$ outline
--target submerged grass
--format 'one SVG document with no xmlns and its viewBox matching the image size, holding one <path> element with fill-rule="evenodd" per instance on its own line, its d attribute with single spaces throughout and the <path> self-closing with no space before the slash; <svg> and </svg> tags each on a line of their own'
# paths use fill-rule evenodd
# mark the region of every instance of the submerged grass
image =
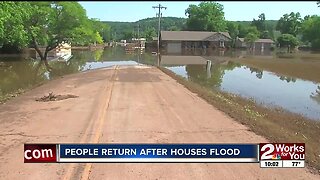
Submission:
<svg viewBox="0 0 320 180">
<path fill-rule="evenodd" d="M 16 97 L 25 92 L 25 89 L 21 89 L 21 88 L 11 93 L 7 93 L 5 94 L 1 93 L 1 90 L 0 93 L 0 104 L 2 104 L 9 100 L 10 99 Z"/>
<path fill-rule="evenodd" d="M 252 100 L 240 97 L 236 95 L 215 90 L 205 88 L 194 82 L 188 80 L 163 67 L 157 67 L 161 70 L 191 91 L 197 94 L 202 98 L 240 123 L 249 127 L 251 131 L 266 138 L 272 142 L 285 142 L 306 143 L 306 162 L 309 168 L 314 172 L 320 173 L 320 122 L 305 118 L 301 115 L 296 114 L 277 108 L 268 108 L 256 103 Z"/>
<path fill-rule="evenodd" d="M 38 82 L 38 83 L 22 88 L 20 88 L 9 93 L 2 93 L 0 90 L 0 105 L 3 104 L 4 104 L 11 99 L 17 97 L 22 94 L 28 91 L 40 86 L 46 82 Z"/>
</svg>

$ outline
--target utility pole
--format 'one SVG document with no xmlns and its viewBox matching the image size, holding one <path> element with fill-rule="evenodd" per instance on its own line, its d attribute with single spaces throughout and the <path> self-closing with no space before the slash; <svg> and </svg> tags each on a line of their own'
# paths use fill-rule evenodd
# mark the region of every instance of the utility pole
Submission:
<svg viewBox="0 0 320 180">
<path fill-rule="evenodd" d="M 156 6 L 151 7 L 155 9 L 158 8 L 158 15 L 157 13 L 158 17 L 158 43 L 157 41 L 158 54 L 160 54 L 160 19 L 162 15 L 161 10 L 162 9 L 167 9 L 167 7 L 165 7 L 160 4 L 157 6 Z"/>
<path fill-rule="evenodd" d="M 140 24 L 138 24 L 138 39 L 140 39 L 139 28 L 140 28 Z"/>
</svg>

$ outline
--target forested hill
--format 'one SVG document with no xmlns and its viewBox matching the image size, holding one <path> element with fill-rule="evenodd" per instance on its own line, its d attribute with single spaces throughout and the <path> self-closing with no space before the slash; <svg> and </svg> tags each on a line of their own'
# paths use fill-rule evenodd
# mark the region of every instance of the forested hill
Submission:
<svg viewBox="0 0 320 180">
<path fill-rule="evenodd" d="M 138 25 L 139 27 L 139 31 L 140 37 L 153 36 L 155 36 L 158 28 L 158 18 L 154 17 L 152 18 L 148 18 L 144 19 L 134 22 L 122 22 L 106 21 L 102 21 L 108 24 L 111 28 L 111 36 L 116 39 L 118 40 L 123 39 L 128 39 L 129 36 L 137 37 L 138 31 Z M 168 17 L 162 17 L 161 20 L 161 29 L 164 30 L 182 30 L 185 28 L 186 18 Z"/>
<path fill-rule="evenodd" d="M 111 35 L 113 38 L 118 40 L 123 39 L 127 39 L 130 37 L 137 37 L 138 35 L 138 24 L 139 26 L 139 36 L 141 37 L 145 37 L 150 38 L 157 35 L 158 23 L 158 18 L 154 17 L 150 18 L 143 19 L 135 22 L 126 22 L 106 21 L 102 21 L 110 26 L 111 30 Z M 185 18 L 171 17 L 162 17 L 161 20 L 161 29 L 164 30 L 174 31 L 179 30 L 185 30 L 186 28 L 186 23 L 187 19 Z M 276 26 L 277 20 L 266 20 L 266 25 L 268 30 L 272 30 L 274 31 Z M 231 22 L 236 22 L 238 25 L 247 27 L 251 25 L 252 21 L 233 21 Z"/>
<path fill-rule="evenodd" d="M 277 22 L 279 21 L 277 20 L 265 20 L 266 24 L 267 27 L 271 27 L 275 30 Z M 252 22 L 253 21 L 230 21 L 232 22 L 239 23 L 237 24 L 242 24 L 248 26 L 250 26 Z"/>
</svg>

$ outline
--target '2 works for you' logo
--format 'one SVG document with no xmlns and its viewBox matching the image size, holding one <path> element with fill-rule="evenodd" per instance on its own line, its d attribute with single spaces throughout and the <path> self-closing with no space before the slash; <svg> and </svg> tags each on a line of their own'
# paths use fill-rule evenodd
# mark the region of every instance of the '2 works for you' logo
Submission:
<svg viewBox="0 0 320 180">
<path fill-rule="evenodd" d="M 259 146 L 260 159 L 263 160 L 304 160 L 305 158 L 305 144 L 303 143 L 261 143 Z"/>
</svg>

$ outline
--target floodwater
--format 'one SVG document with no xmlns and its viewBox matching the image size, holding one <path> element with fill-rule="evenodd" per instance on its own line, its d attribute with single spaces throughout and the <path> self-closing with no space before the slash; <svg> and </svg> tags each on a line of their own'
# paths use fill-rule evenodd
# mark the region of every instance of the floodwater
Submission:
<svg viewBox="0 0 320 180">
<path fill-rule="evenodd" d="M 54 69 L 52 72 L 48 72 L 43 64 L 38 61 L 30 60 L 29 56 L 20 56 L 0 57 L 0 96 L 12 93 L 20 89 L 24 89 L 32 87 L 40 83 L 42 83 L 67 74 L 77 73 L 78 72 L 117 65 L 121 65 L 123 64 L 128 65 L 149 64 L 153 63 L 154 57 L 150 54 L 126 54 L 125 50 L 121 47 L 117 47 L 112 49 L 89 51 L 89 50 L 82 51 L 80 50 L 72 50 L 73 57 L 68 61 L 66 62 L 53 61 L 49 62 L 51 67 Z"/>
<path fill-rule="evenodd" d="M 73 56 L 69 62 L 49 62 L 54 69 L 52 72 L 48 73 L 43 65 L 40 66 L 38 61 L 24 60 L 20 58 L 0 58 L 0 94 L 7 94 L 15 91 L 21 88 L 31 87 L 35 85 L 55 78 L 67 74 L 116 65 L 136 65 L 141 64 L 156 65 L 160 65 L 189 80 L 197 83 L 209 89 L 216 89 L 236 94 L 248 98 L 252 98 L 257 102 L 270 107 L 279 107 L 292 112 L 301 114 L 311 119 L 320 120 L 320 83 L 305 80 L 294 77 L 283 76 L 278 74 L 226 60 L 222 57 L 230 57 L 235 58 L 234 54 L 223 53 L 219 52 L 215 55 L 206 56 L 202 55 L 162 55 L 160 59 L 146 52 L 142 54 L 139 53 L 127 54 L 123 47 L 117 47 L 104 50 L 88 51 L 89 50 L 81 51 L 72 51 Z M 211 66 L 206 65 L 209 59 Z"/>
</svg>

